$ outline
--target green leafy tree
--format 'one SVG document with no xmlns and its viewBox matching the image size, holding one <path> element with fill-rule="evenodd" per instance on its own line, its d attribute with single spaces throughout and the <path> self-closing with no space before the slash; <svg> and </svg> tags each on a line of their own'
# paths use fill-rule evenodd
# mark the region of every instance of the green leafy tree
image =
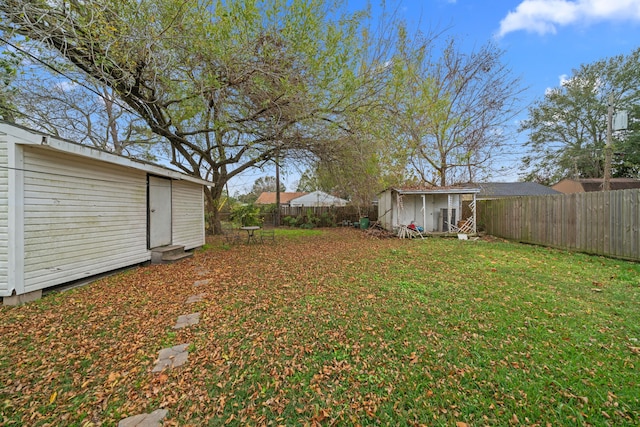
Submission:
<svg viewBox="0 0 640 427">
<path fill-rule="evenodd" d="M 630 109 L 637 112 L 637 104 L 640 98 L 640 47 L 627 55 L 621 55 L 579 66 L 559 87 L 550 90 L 529 109 L 529 117 L 521 125 L 520 130 L 528 132 L 528 146 L 530 151 L 524 159 L 524 166 L 530 170 L 524 179 L 552 183 L 568 177 L 583 178 L 599 178 L 603 176 L 605 155 L 604 150 L 607 134 L 607 113 L 609 97 L 613 97 L 614 109 Z M 635 137 L 627 132 L 614 133 L 614 152 L 625 153 L 614 157 L 613 176 L 627 176 L 637 170 L 637 147 L 634 143 Z"/>
<path fill-rule="evenodd" d="M 15 101 L 16 93 L 15 89 L 11 86 L 16 77 L 19 64 L 19 59 L 17 55 L 9 51 L 4 51 L 0 53 L 0 118 L 4 120 L 12 122 L 15 121 Z"/>
<path fill-rule="evenodd" d="M 235 205 L 231 210 L 230 219 L 234 222 L 242 226 L 258 226 L 262 225 L 262 221 L 260 217 L 260 208 L 252 204 Z"/>
<path fill-rule="evenodd" d="M 206 193 L 213 230 L 221 230 L 218 216 L 224 185 L 234 176 L 289 152 L 305 151 L 319 154 L 331 148 L 331 136 L 341 128 L 341 115 L 360 104 L 376 76 L 370 73 L 362 56 L 369 47 L 358 31 L 362 15 L 340 12 L 338 4 L 328 1 L 292 0 L 242 0 L 185 2 L 177 0 L 98 0 L 90 2 L 37 2 L 0 0 L 0 28 L 6 33 L 24 37 L 49 49 L 53 56 L 61 56 L 88 76 L 111 88 L 117 99 L 142 118 L 151 131 L 168 142 L 167 154 L 172 164 L 185 172 L 212 181 Z"/>
<path fill-rule="evenodd" d="M 318 180 L 315 173 L 314 169 L 307 169 L 300 174 L 300 178 L 296 186 L 296 192 L 312 192 L 316 190 L 318 186 Z"/>
<path fill-rule="evenodd" d="M 308 169 L 302 174 L 297 187 L 298 191 L 309 191 L 321 190 L 349 200 L 351 204 L 360 207 L 369 207 L 379 192 L 392 185 L 406 184 L 410 179 L 408 172 L 405 154 L 406 150 L 402 147 L 393 148 L 392 139 L 382 138 L 383 131 L 377 127 L 378 123 L 370 124 L 356 123 L 352 121 L 349 126 L 350 132 L 335 141 L 334 146 L 335 152 L 332 156 L 319 159 Z"/>
<path fill-rule="evenodd" d="M 265 192 L 276 192 L 276 178 L 271 176 L 266 176 L 257 179 L 254 183 L 252 187 L 252 193 L 259 195 L 260 193 Z M 282 180 L 279 184 L 280 191 L 286 191 L 286 188 Z"/>
</svg>

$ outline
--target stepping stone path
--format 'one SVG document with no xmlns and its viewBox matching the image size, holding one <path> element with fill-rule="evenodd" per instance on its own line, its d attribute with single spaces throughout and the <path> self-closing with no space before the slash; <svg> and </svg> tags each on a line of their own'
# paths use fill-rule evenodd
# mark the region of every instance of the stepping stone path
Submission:
<svg viewBox="0 0 640 427">
<path fill-rule="evenodd" d="M 187 343 L 160 350 L 158 358 L 152 372 L 157 373 L 167 369 L 177 368 L 187 362 L 188 358 L 188 353 L 187 349 L 191 343 Z M 118 423 L 118 427 L 158 427 L 162 426 L 162 421 L 166 416 L 168 412 L 166 409 L 160 409 L 148 414 L 142 414 L 136 415 L 123 419 Z M 200 312 L 179 316 L 176 324 L 172 329 L 179 329 L 193 325 L 198 324 L 200 319 Z M 188 297 L 185 303 L 188 304 L 200 302 L 204 299 L 205 294 L 198 294 Z M 203 279 L 194 282 L 194 287 L 205 285 L 211 283 L 211 279 Z M 199 276 L 204 276 L 209 274 L 209 270 L 201 269 L 195 273 Z"/>
<path fill-rule="evenodd" d="M 142 414 L 129 417 L 122 420 L 118 423 L 118 427 L 156 427 L 162 425 L 162 421 L 166 415 L 167 415 L 168 411 L 164 409 L 156 410 L 149 414 Z"/>
<path fill-rule="evenodd" d="M 205 285 L 211 283 L 211 279 L 202 279 L 204 280 L 199 280 L 195 282 L 194 281 L 194 286 L 198 286 Z"/>
<path fill-rule="evenodd" d="M 193 295 L 189 297 L 186 301 L 186 304 L 189 304 L 203 301 L 205 294 L 196 294 L 198 295 Z"/>
<path fill-rule="evenodd" d="M 166 368 L 172 368 L 179 367 L 188 361 L 188 353 L 187 349 L 190 344 L 186 343 L 187 344 L 182 344 L 160 350 L 156 365 L 152 371 L 153 373 L 160 372 Z"/>
<path fill-rule="evenodd" d="M 200 276 L 204 276 L 210 273 L 210 271 L 205 269 L 198 269 L 196 272 L 197 275 Z"/>
<path fill-rule="evenodd" d="M 173 326 L 173 329 L 180 329 L 189 326 L 194 325 L 199 323 L 199 321 L 200 313 L 198 312 L 196 313 L 189 314 L 185 315 L 182 315 L 178 317 L 176 325 Z"/>
</svg>

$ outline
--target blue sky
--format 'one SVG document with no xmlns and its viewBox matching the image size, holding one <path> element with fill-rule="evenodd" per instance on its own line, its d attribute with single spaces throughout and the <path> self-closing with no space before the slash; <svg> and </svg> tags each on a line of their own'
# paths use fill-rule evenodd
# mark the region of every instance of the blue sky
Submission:
<svg viewBox="0 0 640 427">
<path fill-rule="evenodd" d="M 581 65 L 619 54 L 627 54 L 640 45 L 640 0 L 411 0 L 397 1 L 389 0 L 388 7 L 400 6 L 399 11 L 408 22 L 423 29 L 431 27 L 450 27 L 449 34 L 461 37 L 469 47 L 478 46 L 492 39 L 505 53 L 504 60 L 517 76 L 521 76 L 525 86 L 529 88 L 526 93 L 529 100 L 542 97 L 546 88 L 558 86 L 562 77 Z"/>
</svg>

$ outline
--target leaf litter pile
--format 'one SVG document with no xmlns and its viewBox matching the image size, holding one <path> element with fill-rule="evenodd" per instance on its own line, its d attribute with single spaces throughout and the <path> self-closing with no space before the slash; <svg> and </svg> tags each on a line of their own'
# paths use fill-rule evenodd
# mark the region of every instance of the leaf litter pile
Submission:
<svg viewBox="0 0 640 427">
<path fill-rule="evenodd" d="M 456 425 L 640 425 L 640 268 L 637 264 L 498 241 L 368 239 L 361 231 L 350 229 L 287 233 L 279 229 L 276 244 L 224 247 L 218 243 L 177 264 L 139 267 L 70 291 L 51 294 L 32 304 L 0 308 L 0 425 L 79 426 L 116 425 L 122 418 L 163 408 L 169 410 L 163 425 Z M 189 342 L 187 364 L 159 373 L 151 373 L 160 349 Z M 179 315 L 200 312 L 200 323 L 178 330 L 172 329 Z M 185 301 L 194 294 L 203 294 L 202 301 L 189 304 Z"/>
</svg>

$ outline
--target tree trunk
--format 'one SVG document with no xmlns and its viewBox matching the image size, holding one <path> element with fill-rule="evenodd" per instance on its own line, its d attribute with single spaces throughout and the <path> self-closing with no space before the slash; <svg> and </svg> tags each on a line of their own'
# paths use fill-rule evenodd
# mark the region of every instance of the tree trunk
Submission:
<svg viewBox="0 0 640 427">
<path fill-rule="evenodd" d="M 222 234 L 222 228 L 220 218 L 221 200 L 223 187 L 220 185 L 216 185 L 212 187 L 205 187 L 205 215 L 207 232 L 211 234 Z"/>
<path fill-rule="evenodd" d="M 281 206 L 280 191 L 281 193 L 280 184 L 279 161 L 278 155 L 276 153 L 275 167 L 276 201 L 276 209 L 274 215 L 274 227 L 280 227 L 280 218 Z"/>
<path fill-rule="evenodd" d="M 441 187 L 445 187 L 447 184 L 446 174 L 447 172 L 446 160 L 441 163 L 441 168 L 438 169 L 439 172 L 440 184 Z"/>
</svg>

